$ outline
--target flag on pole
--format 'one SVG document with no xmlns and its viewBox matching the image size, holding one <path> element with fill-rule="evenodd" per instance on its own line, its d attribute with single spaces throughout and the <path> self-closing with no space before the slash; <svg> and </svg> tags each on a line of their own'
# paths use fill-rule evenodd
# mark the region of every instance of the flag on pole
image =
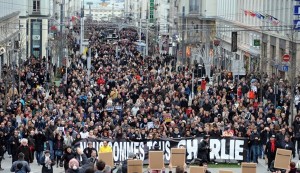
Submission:
<svg viewBox="0 0 300 173">
<path fill-rule="evenodd" d="M 72 22 L 76 21 L 78 19 L 77 16 L 72 16 L 71 19 Z"/>
<path fill-rule="evenodd" d="M 248 12 L 251 17 L 255 17 L 257 15 L 252 11 L 250 11 Z"/>
<path fill-rule="evenodd" d="M 50 27 L 50 31 L 57 31 L 58 30 L 56 26 L 54 25 Z"/>
<path fill-rule="evenodd" d="M 265 17 L 265 16 L 258 12 L 255 13 L 257 18 L 262 19 L 266 18 Z"/>
</svg>

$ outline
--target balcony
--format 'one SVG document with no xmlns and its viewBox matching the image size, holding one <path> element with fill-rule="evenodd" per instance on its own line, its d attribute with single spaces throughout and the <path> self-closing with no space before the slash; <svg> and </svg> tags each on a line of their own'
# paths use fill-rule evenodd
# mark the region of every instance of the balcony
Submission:
<svg viewBox="0 0 300 173">
<path fill-rule="evenodd" d="M 32 15 L 40 15 L 41 13 L 39 9 L 33 9 L 32 11 Z"/>
</svg>

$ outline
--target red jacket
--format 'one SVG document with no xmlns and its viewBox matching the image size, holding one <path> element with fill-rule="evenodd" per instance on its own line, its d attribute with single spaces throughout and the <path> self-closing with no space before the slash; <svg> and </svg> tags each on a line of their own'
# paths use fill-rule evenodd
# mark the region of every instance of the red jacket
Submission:
<svg viewBox="0 0 300 173">
<path fill-rule="evenodd" d="M 101 78 L 100 77 L 97 81 L 97 84 L 100 85 L 104 85 L 106 83 L 105 79 Z"/>
</svg>

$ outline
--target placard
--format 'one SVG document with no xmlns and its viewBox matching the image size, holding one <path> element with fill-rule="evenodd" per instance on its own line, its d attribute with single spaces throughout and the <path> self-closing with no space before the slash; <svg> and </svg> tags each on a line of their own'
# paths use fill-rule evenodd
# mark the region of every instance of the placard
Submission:
<svg viewBox="0 0 300 173">
<path fill-rule="evenodd" d="M 163 151 L 149 151 L 149 165 L 150 169 L 156 170 L 160 170 L 164 168 L 164 158 Z"/>
<path fill-rule="evenodd" d="M 290 164 L 292 153 L 292 151 L 290 150 L 281 149 L 277 149 L 275 158 L 274 167 L 274 168 L 283 169 L 288 169 L 290 168 Z"/>
<path fill-rule="evenodd" d="M 184 148 L 172 148 L 171 151 L 171 158 L 170 160 L 172 167 L 183 166 L 185 165 L 186 159 L 186 149 Z"/>
<path fill-rule="evenodd" d="M 190 173 L 206 173 L 204 171 L 204 167 L 196 166 L 190 166 Z"/>
<path fill-rule="evenodd" d="M 141 160 L 128 160 L 127 163 L 127 173 L 143 173 L 143 161 Z"/>
<path fill-rule="evenodd" d="M 251 163 L 243 162 L 241 163 L 242 173 L 256 173 L 256 169 L 257 165 L 256 163 Z"/>
<path fill-rule="evenodd" d="M 112 152 L 106 152 L 102 153 L 99 153 L 98 156 L 98 160 L 101 160 L 105 162 L 105 164 L 111 166 L 109 167 L 114 167 L 113 154 Z"/>
</svg>

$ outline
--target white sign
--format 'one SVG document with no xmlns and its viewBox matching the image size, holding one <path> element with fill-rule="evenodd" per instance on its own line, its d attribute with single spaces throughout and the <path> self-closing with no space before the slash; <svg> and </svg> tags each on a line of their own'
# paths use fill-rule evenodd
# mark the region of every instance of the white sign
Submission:
<svg viewBox="0 0 300 173">
<path fill-rule="evenodd" d="M 32 35 L 32 40 L 40 40 L 40 35 Z"/>
</svg>

